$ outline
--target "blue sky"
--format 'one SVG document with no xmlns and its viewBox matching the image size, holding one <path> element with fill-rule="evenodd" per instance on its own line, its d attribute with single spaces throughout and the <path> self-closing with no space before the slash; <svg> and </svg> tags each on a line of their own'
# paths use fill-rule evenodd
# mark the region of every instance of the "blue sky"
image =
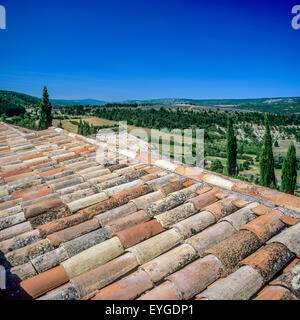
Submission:
<svg viewBox="0 0 300 320">
<path fill-rule="evenodd" d="M 7 30 L 0 30 L 0 89 L 19 91 L 41 97 L 42 85 L 47 85 L 52 98 L 80 99 L 85 98 L 102 99 L 108 101 L 173 97 L 182 98 L 244 98 L 261 97 L 300 96 L 300 76 L 299 72 L 300 50 L 300 30 L 292 30 L 291 23 L 293 5 L 300 4 L 300 0 L 247 1 L 221 0 L 94 0 L 79 1 L 63 0 L 42 1 L 26 0 L 0 0 L 0 4 L 5 6 L 7 13 Z"/>
</svg>

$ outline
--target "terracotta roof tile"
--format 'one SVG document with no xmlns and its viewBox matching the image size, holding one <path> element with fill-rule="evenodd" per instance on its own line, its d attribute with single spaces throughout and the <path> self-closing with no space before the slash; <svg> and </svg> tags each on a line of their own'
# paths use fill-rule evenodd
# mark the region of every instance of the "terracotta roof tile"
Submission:
<svg viewBox="0 0 300 320">
<path fill-rule="evenodd" d="M 223 240 L 222 242 L 207 250 L 206 253 L 214 255 L 219 258 L 225 267 L 228 274 L 234 271 L 238 264 L 238 263 L 258 249 L 261 245 L 261 243 L 255 234 L 247 230 L 241 230 L 241 231 L 231 236 L 227 239 Z"/>
<path fill-rule="evenodd" d="M 166 231 L 159 234 L 134 246 L 126 250 L 136 255 L 138 261 L 140 265 L 141 265 L 153 259 L 179 244 L 183 240 L 179 233 L 172 229 L 167 231 Z"/>
<path fill-rule="evenodd" d="M 201 189 L 196 191 L 196 194 L 200 195 L 207 192 L 212 190 L 212 188 L 210 187 L 203 187 L 205 188 L 201 188 Z"/>
<path fill-rule="evenodd" d="M 24 209 L 25 217 L 27 218 L 31 218 L 36 216 L 42 213 L 61 208 L 63 205 L 62 201 L 59 199 L 55 200 L 46 202 L 38 203 L 34 205 L 29 206 Z"/>
<path fill-rule="evenodd" d="M 300 222 L 300 219 L 298 218 L 294 218 L 290 216 L 283 216 L 279 219 L 287 225 L 290 226 L 292 226 Z"/>
<path fill-rule="evenodd" d="M 82 274 L 98 267 L 106 263 L 122 254 L 124 250 L 118 238 L 114 236 L 114 238 L 107 240 L 88 249 L 83 251 L 76 255 L 65 261 L 61 264 L 65 269 L 68 275 L 71 279 L 76 277 Z"/>
<path fill-rule="evenodd" d="M 296 297 L 300 298 L 300 288 L 299 284 L 300 272 L 300 265 L 298 262 L 292 266 L 290 270 L 286 271 L 286 270 L 280 275 L 270 283 L 270 285 L 275 286 L 281 286 L 286 288 L 290 290 Z"/>
<path fill-rule="evenodd" d="M 190 198 L 195 196 L 195 192 L 200 189 L 202 185 L 200 184 L 196 184 L 194 185 L 189 187 L 173 193 L 169 195 L 165 198 L 154 203 L 146 207 L 145 210 L 149 215 L 149 216 L 153 217 L 166 211 L 170 210 L 183 203 Z"/>
<path fill-rule="evenodd" d="M 124 248 L 128 248 L 135 245 L 164 231 L 165 229 L 156 220 L 153 220 L 146 222 L 132 227 L 116 233 L 116 235 L 120 240 Z"/>
<path fill-rule="evenodd" d="M 9 178 L 11 177 L 20 175 L 26 173 L 32 172 L 33 171 L 29 168 L 25 169 L 24 169 L 12 171 L 5 173 L 0 174 L 0 176 L 4 179 Z"/>
<path fill-rule="evenodd" d="M 109 199 L 104 201 L 86 208 L 79 211 L 77 212 L 80 214 L 84 214 L 91 218 L 108 210 L 110 210 L 117 207 L 118 206 L 118 202 L 116 199 L 112 198 Z"/>
<path fill-rule="evenodd" d="M 110 228 L 105 227 L 104 228 L 96 229 L 96 230 L 75 238 L 69 241 L 62 243 L 61 246 L 62 247 L 67 251 L 69 258 L 70 258 L 85 250 L 86 250 L 111 238 L 111 233 L 109 229 Z"/>
<path fill-rule="evenodd" d="M 266 283 L 268 281 L 278 272 L 291 260 L 293 256 L 291 252 L 283 245 L 278 243 L 272 243 L 261 248 L 250 256 L 245 259 L 240 263 L 243 265 L 248 265 L 252 267 L 258 271 Z"/>
<path fill-rule="evenodd" d="M 192 203 L 196 209 L 198 211 L 208 206 L 217 201 L 216 195 L 219 193 L 219 189 L 213 189 L 213 190 L 203 193 L 196 197 L 189 200 L 188 202 Z"/>
<path fill-rule="evenodd" d="M 61 243 L 66 242 L 85 234 L 99 228 L 100 227 L 99 223 L 97 219 L 92 219 L 90 220 L 82 223 L 60 231 L 53 233 L 47 237 L 50 241 L 51 243 L 54 247 L 58 247 Z"/>
<path fill-rule="evenodd" d="M 37 275 L 37 273 L 32 264 L 33 263 L 28 262 L 28 263 L 12 268 L 11 268 L 10 272 L 7 276 L 7 281 L 8 287 L 19 287 L 19 283 L 24 280 L 26 280 L 33 277 Z"/>
<path fill-rule="evenodd" d="M 146 208 L 149 204 L 157 201 L 162 199 L 164 196 L 162 192 L 160 191 L 156 191 L 137 198 L 130 201 L 135 204 L 138 210 Z"/>
<path fill-rule="evenodd" d="M 88 218 L 87 214 L 82 213 L 78 213 L 73 215 L 52 221 L 43 225 L 39 226 L 38 229 L 40 233 L 43 237 L 45 237 L 51 234 L 70 227 L 83 222 L 87 220 Z"/>
<path fill-rule="evenodd" d="M 94 217 L 98 219 L 101 226 L 104 226 L 108 225 L 112 222 L 119 218 L 125 217 L 137 211 L 137 210 L 136 206 L 132 203 L 130 202 L 125 204 L 118 207 L 117 205 L 112 209 L 104 212 Z M 117 200 L 115 202 L 118 204 Z"/>
<path fill-rule="evenodd" d="M 181 297 L 180 297 L 178 292 L 174 285 L 169 281 L 167 281 L 147 292 L 147 293 L 143 295 L 139 298 L 136 300 L 181 300 Z"/>
<path fill-rule="evenodd" d="M 251 298 L 261 287 L 263 285 L 263 281 L 259 273 L 254 269 L 248 266 L 243 266 L 236 271 L 225 278 L 220 280 L 213 284 L 206 290 L 199 294 L 197 297 L 202 299 L 213 300 L 247 300 Z"/>
<path fill-rule="evenodd" d="M 67 167 L 63 166 L 64 167 L 60 167 L 52 170 L 46 171 L 40 173 L 38 174 L 42 177 L 52 176 L 58 173 L 64 172 L 64 171 L 68 170 Z"/>
<path fill-rule="evenodd" d="M 169 228 L 176 223 L 181 221 L 189 217 L 197 212 L 197 211 L 193 204 L 191 203 L 185 203 L 185 204 L 175 207 L 175 208 L 162 213 L 155 216 L 155 219 L 160 222 L 161 225 L 165 228 Z"/>
<path fill-rule="evenodd" d="M 196 235 L 186 240 L 185 242 L 192 245 L 195 249 L 200 257 L 204 257 L 206 250 L 216 245 L 227 238 L 231 237 L 235 232 L 235 230 L 231 224 L 225 221 L 214 225 L 210 227 Z"/>
<path fill-rule="evenodd" d="M 283 231 L 268 241 L 268 243 L 271 243 L 276 242 L 281 243 L 284 245 L 293 253 L 299 258 L 300 258 L 300 239 L 299 235 L 300 229 L 300 225 L 299 223 Z"/>
<path fill-rule="evenodd" d="M 5 182 L 8 183 L 12 182 L 16 182 L 23 179 L 31 177 L 36 177 L 36 173 L 31 171 L 31 172 L 24 173 L 12 176 L 5 178 L 4 179 Z"/>
<path fill-rule="evenodd" d="M 44 154 L 40 153 L 41 154 L 37 154 L 29 156 L 20 157 L 19 159 L 23 162 L 29 160 L 40 158 L 44 157 Z"/>
<path fill-rule="evenodd" d="M 254 300 L 298 300 L 296 296 L 295 296 L 287 289 L 283 287 L 277 286 L 269 286 L 264 289 Z"/>
<path fill-rule="evenodd" d="M 293 266 L 300 261 L 300 259 L 296 258 L 284 268 L 283 272 L 287 272 L 292 270 Z"/>
<path fill-rule="evenodd" d="M 155 174 L 157 171 L 157 169 L 153 168 L 148 168 L 150 169 L 145 169 L 145 171 L 149 174 Z"/>
<path fill-rule="evenodd" d="M 66 251 L 63 247 L 60 247 L 56 249 L 48 252 L 37 257 L 31 260 L 31 262 L 37 272 L 40 273 L 44 272 L 57 266 L 62 262 L 68 259 L 68 255 Z"/>
<path fill-rule="evenodd" d="M 146 185 L 142 185 L 142 186 L 137 187 L 121 192 L 116 195 L 112 196 L 112 199 L 116 200 L 117 202 L 120 206 L 125 204 L 129 202 L 129 201 L 147 194 L 153 191 L 152 188 Z"/>
<path fill-rule="evenodd" d="M 36 298 L 53 289 L 69 281 L 69 279 L 62 265 L 57 267 L 52 269 L 38 275 L 30 279 L 21 282 L 20 286 L 25 292 L 27 294 L 34 298 Z"/>
<path fill-rule="evenodd" d="M 263 243 L 270 239 L 273 236 L 283 229 L 284 225 L 281 221 L 280 219 L 282 215 L 281 211 L 276 210 L 272 210 L 271 212 L 263 215 L 253 220 L 241 228 L 241 229 L 246 230 L 248 230 L 254 233 L 260 240 Z"/>
<path fill-rule="evenodd" d="M 180 190 L 185 188 L 184 183 L 187 182 L 187 179 L 183 179 L 185 180 L 178 180 L 165 185 L 159 188 L 160 191 L 166 196 L 172 193 Z"/>
<path fill-rule="evenodd" d="M 184 188 L 185 187 L 188 187 L 194 184 L 194 181 L 192 180 L 187 180 L 187 181 L 183 183 Z"/>
<path fill-rule="evenodd" d="M 0 251 L 4 254 L 8 253 L 26 246 L 38 240 L 42 240 L 40 234 L 38 230 L 33 230 L 31 231 L 25 232 L 4 241 L 0 242 Z"/>
<path fill-rule="evenodd" d="M 80 298 L 80 293 L 78 288 L 72 283 L 68 283 L 64 285 L 55 290 L 51 291 L 37 299 L 38 300 L 44 301 L 46 300 L 50 301 L 57 300 L 79 300 Z"/>
<path fill-rule="evenodd" d="M 190 299 L 220 277 L 220 275 L 224 272 L 222 263 L 214 256 L 209 255 L 205 257 L 197 260 L 196 260 L 177 272 L 166 278 L 175 284 L 179 291 L 183 299 Z"/>
<path fill-rule="evenodd" d="M 32 226 L 31 226 L 30 222 L 27 221 L 5 229 L 0 231 L 0 241 L 2 241 L 7 240 L 11 238 L 32 230 Z"/>
<path fill-rule="evenodd" d="M 15 250 L 6 254 L 5 257 L 9 263 L 13 266 L 18 266 L 24 264 L 28 262 L 32 259 L 43 254 L 52 250 L 53 248 L 50 243 L 49 240 L 45 239 L 37 242 L 35 242 L 22 248 L 18 249 Z"/>
<path fill-rule="evenodd" d="M 86 208 L 95 204 L 100 203 L 108 199 L 109 198 L 107 194 L 103 192 L 95 194 L 93 194 L 84 198 L 73 201 L 67 204 L 68 207 L 71 212 L 73 213 L 81 209 Z"/>
<path fill-rule="evenodd" d="M 256 218 L 256 215 L 250 210 L 258 203 L 251 203 L 245 207 L 233 213 L 232 214 L 221 219 L 220 221 L 226 221 L 232 225 L 235 229 L 237 231 L 239 231 L 240 228 Z"/>
<path fill-rule="evenodd" d="M 194 235 L 198 233 L 209 226 L 215 223 L 216 220 L 214 216 L 210 212 L 206 211 L 203 211 L 179 222 L 174 225 L 173 228 L 181 234 L 182 238 L 185 239 L 189 238 Z"/>
<path fill-rule="evenodd" d="M 152 289 L 153 285 L 148 275 L 144 271 L 140 270 L 135 273 L 114 283 L 103 289 L 91 300 L 131 300 L 135 298 L 147 290 Z"/>
<path fill-rule="evenodd" d="M 130 253 L 125 253 L 127 254 L 122 255 L 99 267 L 81 275 L 81 276 L 72 279 L 72 283 L 76 285 L 79 288 L 80 296 L 83 297 L 102 288 L 106 286 L 135 268 L 138 264 L 134 255 Z"/>
<path fill-rule="evenodd" d="M 114 234 L 118 232 L 132 227 L 139 224 L 146 222 L 150 220 L 150 218 L 146 213 L 144 210 L 142 210 L 132 213 L 127 216 L 116 219 L 110 222 L 108 222 L 109 227 L 113 235 Z"/>
<path fill-rule="evenodd" d="M 250 203 L 242 199 L 238 199 L 234 201 L 232 201 L 232 203 L 233 205 L 241 209 L 242 208 L 243 208 L 249 204 Z"/>
<path fill-rule="evenodd" d="M 254 208 L 252 208 L 252 211 L 257 215 L 263 215 L 270 211 L 271 209 L 272 211 L 272 208 L 261 204 Z"/>
<path fill-rule="evenodd" d="M 234 207 L 233 201 L 237 199 L 233 198 L 226 198 L 223 200 L 221 200 L 206 207 L 205 210 L 209 211 L 210 212 L 215 216 L 217 220 L 219 220 L 224 217 L 234 212 L 239 208 L 235 206 Z"/>
<path fill-rule="evenodd" d="M 161 255 L 147 263 L 141 266 L 141 269 L 145 271 L 150 277 L 153 282 L 158 282 L 170 274 L 174 273 L 176 271 L 192 261 L 198 256 L 196 252 L 191 245 L 183 244 Z"/>
<path fill-rule="evenodd" d="M 182 175 L 191 179 L 198 180 L 198 181 L 202 181 L 204 176 L 203 170 L 199 168 L 185 167 L 181 166 L 177 168 L 176 167 L 175 173 Z"/>
</svg>

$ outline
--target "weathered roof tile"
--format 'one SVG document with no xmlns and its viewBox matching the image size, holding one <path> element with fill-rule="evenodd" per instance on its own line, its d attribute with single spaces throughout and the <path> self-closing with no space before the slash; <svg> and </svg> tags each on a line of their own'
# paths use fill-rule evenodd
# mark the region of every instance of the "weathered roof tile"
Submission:
<svg viewBox="0 0 300 320">
<path fill-rule="evenodd" d="M 252 267 L 258 271 L 266 283 L 268 281 L 278 272 L 292 259 L 293 255 L 284 245 L 277 243 L 271 243 L 261 248 L 245 259 L 239 264 L 244 265 L 248 265 Z"/>
<path fill-rule="evenodd" d="M 140 270 L 116 282 L 101 290 L 92 300 L 131 300 L 135 298 L 147 290 L 151 289 L 154 286 L 146 272 Z"/>
<path fill-rule="evenodd" d="M 234 271 L 238 264 L 238 263 L 258 249 L 261 245 L 261 243 L 254 233 L 247 230 L 242 230 L 237 233 L 224 240 L 220 243 L 211 248 L 206 251 L 206 254 L 210 254 L 214 255 L 219 258 L 225 267 L 228 274 Z"/>
<path fill-rule="evenodd" d="M 135 268 L 138 264 L 134 255 L 130 253 L 126 253 L 118 257 L 99 267 L 72 279 L 72 283 L 76 284 L 79 289 L 81 298 L 110 284 L 115 280 L 124 275 Z"/>
<path fill-rule="evenodd" d="M 254 269 L 249 266 L 245 266 L 240 268 L 236 271 L 227 277 L 218 281 L 214 284 L 212 284 L 209 288 L 198 295 L 197 297 L 202 299 L 213 300 L 248 300 L 260 289 L 263 284 L 263 280 L 258 272 Z"/>
<path fill-rule="evenodd" d="M 190 299 L 220 277 L 223 272 L 223 265 L 216 257 L 212 255 L 208 255 L 191 263 L 182 269 L 167 277 L 166 279 L 174 283 L 177 288 L 178 288 L 183 299 Z"/>
<path fill-rule="evenodd" d="M 61 285 L 69 281 L 68 276 L 62 266 L 58 266 L 45 272 L 38 275 L 22 282 L 21 282 L 20 286 L 25 292 L 27 294 L 34 298 L 36 298 Z"/>
<path fill-rule="evenodd" d="M 279 286 L 269 286 L 265 288 L 254 300 L 300 300 L 295 296 L 287 289 L 283 287 Z"/>
<path fill-rule="evenodd" d="M 246 230 L 248 230 L 254 233 L 260 240 L 263 243 L 270 239 L 273 236 L 283 229 L 284 225 L 282 221 L 280 219 L 282 215 L 281 211 L 276 210 L 272 210 L 272 211 L 257 218 L 253 220 L 241 228 L 241 229 Z"/>
<path fill-rule="evenodd" d="M 135 245 L 164 231 L 165 229 L 156 220 L 153 220 L 140 224 L 137 225 L 116 233 L 115 235 L 119 238 L 124 248 L 128 248 Z"/>
</svg>

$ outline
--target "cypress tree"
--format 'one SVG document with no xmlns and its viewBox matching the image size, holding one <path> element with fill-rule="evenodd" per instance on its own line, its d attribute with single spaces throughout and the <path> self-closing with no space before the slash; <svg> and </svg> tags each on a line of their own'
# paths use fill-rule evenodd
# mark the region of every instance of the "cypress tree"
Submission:
<svg viewBox="0 0 300 320">
<path fill-rule="evenodd" d="M 227 130 L 226 134 L 227 144 L 226 148 L 227 156 L 227 161 L 226 165 L 227 169 L 227 172 L 229 176 L 235 176 L 237 173 L 237 144 L 236 137 L 234 133 L 232 120 L 229 116 L 227 119 Z"/>
<path fill-rule="evenodd" d="M 39 108 L 39 121 L 38 128 L 39 130 L 43 130 L 49 128 L 52 124 L 52 116 L 51 114 L 52 110 L 52 106 L 50 102 L 48 93 L 47 88 L 48 87 L 44 86 L 43 93 L 42 101 Z"/>
<path fill-rule="evenodd" d="M 266 114 L 264 115 L 265 129 L 264 142 L 262 150 L 260 157 L 260 183 L 262 186 L 276 188 L 276 181 L 274 167 L 274 160 L 272 146 L 272 140 L 270 130 L 269 121 L 267 116 Z"/>
<path fill-rule="evenodd" d="M 294 195 L 292 194 L 294 194 L 297 178 L 297 167 L 296 150 L 294 144 L 295 143 L 291 143 L 288 150 L 287 155 L 283 163 L 281 181 L 281 191 L 287 193 Z"/>
<path fill-rule="evenodd" d="M 80 135 L 82 135 L 82 130 L 83 132 L 82 128 L 83 129 L 82 119 L 81 118 L 78 126 L 78 132 L 76 132 Z"/>
</svg>

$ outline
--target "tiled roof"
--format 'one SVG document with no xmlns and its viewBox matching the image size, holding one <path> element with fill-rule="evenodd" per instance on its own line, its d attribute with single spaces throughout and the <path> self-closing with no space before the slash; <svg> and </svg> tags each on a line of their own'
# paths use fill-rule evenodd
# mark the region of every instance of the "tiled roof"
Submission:
<svg viewBox="0 0 300 320">
<path fill-rule="evenodd" d="M 300 198 L 232 179 L 200 169 L 169 162 L 157 157 L 146 159 L 142 151 L 128 161 L 125 154 L 115 154 L 116 163 L 99 164 L 96 159 L 96 149 L 109 149 L 109 144 L 102 143 L 55 128 L 36 132 L 0 123 L 0 239 L 1 263 L 7 270 L 7 290 L 0 293 L 16 299 L 64 300 L 73 299 L 115 300 L 122 299 L 199 299 L 259 299 L 300 299 L 300 293 Z"/>
</svg>

